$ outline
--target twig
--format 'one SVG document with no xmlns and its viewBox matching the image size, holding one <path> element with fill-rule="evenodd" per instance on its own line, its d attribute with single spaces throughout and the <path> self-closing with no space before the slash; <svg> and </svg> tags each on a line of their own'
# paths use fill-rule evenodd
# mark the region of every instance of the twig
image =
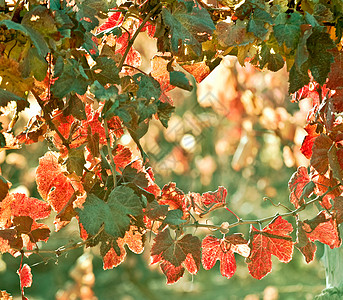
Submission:
<svg viewBox="0 0 343 300">
<path fill-rule="evenodd" d="M 51 129 L 55 131 L 62 141 L 62 144 L 69 149 L 70 149 L 69 145 L 70 143 L 61 133 L 52 121 L 52 120 L 48 112 L 45 107 L 44 103 L 37 93 L 33 90 L 31 90 L 31 92 L 34 96 L 42 109 L 44 116 L 45 119 Z"/>
<path fill-rule="evenodd" d="M 127 47 L 118 66 L 119 72 L 120 72 L 122 68 L 126 58 L 135 40 L 142 29 L 149 20 L 150 18 L 162 5 L 160 2 L 159 4 L 154 7 L 148 14 L 144 19 L 141 24 L 136 31 L 132 37 L 128 42 Z"/>
<path fill-rule="evenodd" d="M 147 76 L 149 76 L 147 73 L 142 70 L 138 68 L 127 64 L 123 64 L 123 67 L 126 67 L 134 69 Z"/>
<path fill-rule="evenodd" d="M 11 20 L 13 20 L 13 18 L 17 9 L 19 4 L 20 4 L 21 0 L 17 0 L 17 2 L 15 4 L 13 11 L 12 10 Z"/>
<path fill-rule="evenodd" d="M 106 138 L 108 153 L 108 155 L 110 159 L 110 167 L 112 172 L 113 180 L 114 187 L 116 187 L 116 166 L 113 158 L 111 145 L 110 144 L 109 130 L 108 129 L 107 121 L 105 118 L 104 122 L 104 126 Z"/>
</svg>

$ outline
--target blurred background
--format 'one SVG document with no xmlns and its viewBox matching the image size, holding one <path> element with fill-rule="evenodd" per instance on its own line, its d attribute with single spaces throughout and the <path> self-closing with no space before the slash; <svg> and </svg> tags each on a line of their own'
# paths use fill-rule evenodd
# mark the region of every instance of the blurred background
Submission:
<svg viewBox="0 0 343 300">
<path fill-rule="evenodd" d="M 303 129 L 308 111 L 312 104 L 309 98 L 293 104 L 288 94 L 288 75 L 285 69 L 275 73 L 259 71 L 248 64 L 242 68 L 233 57 L 228 57 L 205 79 L 190 92 L 175 89 L 169 93 L 177 109 L 169 123 L 168 129 L 164 129 L 155 119 L 150 122 L 149 130 L 142 142 L 143 149 L 148 153 L 158 184 L 162 187 L 170 181 L 176 182 L 176 186 L 185 192 L 199 192 L 214 191 L 221 185 L 228 189 L 227 206 L 243 219 L 253 219 L 271 216 L 278 212 L 285 212 L 285 208 L 272 206 L 280 203 L 291 208 L 287 182 L 299 164 L 307 166 L 308 161 L 299 151 L 305 133 Z M 313 299 L 325 286 L 325 272 L 320 260 L 323 250 L 322 245 L 318 244 L 317 258 L 312 263 L 306 264 L 300 252 L 295 249 L 294 258 L 289 264 L 282 264 L 273 256 L 273 271 L 260 281 L 251 277 L 243 258 L 237 255 L 237 270 L 234 276 L 228 280 L 219 274 L 219 261 L 211 271 L 200 270 L 195 277 L 187 273 L 178 283 L 168 286 L 158 266 L 149 266 L 149 252 L 154 235 L 148 233 L 145 251 L 142 255 L 135 255 L 128 250 L 126 261 L 113 270 L 103 271 L 99 249 L 77 249 L 59 257 L 33 254 L 23 261 L 30 265 L 33 273 L 33 286 L 25 290 L 28 299 L 116 299 L 120 300 L 171 299 L 223 300 L 228 299 L 263 300 L 286 299 Z M 49 145 L 46 141 L 17 149 L 0 152 L 1 175 L 13 183 L 11 191 L 23 192 L 30 196 L 40 198 L 35 185 L 35 172 L 39 159 L 47 150 Z M 0 290 L 8 290 L 16 299 L 20 299 L 19 279 L 16 273 L 21 260 L 5 253 L 0 258 Z M 79 234 L 76 220 L 58 233 L 52 233 L 52 239 L 42 248 L 53 249 L 77 242 Z M 237 221 L 234 216 L 224 209 L 207 215 L 201 222 L 220 224 L 225 221 L 231 223 Z M 150 53 L 146 43 L 156 43 L 143 36 L 134 47 L 143 54 L 143 71 L 150 72 Z M 30 109 L 24 112 L 25 116 L 16 127 L 19 131 L 37 109 L 33 102 Z M 301 213 L 303 219 L 314 217 L 317 211 L 315 206 Z M 134 143 L 126 133 L 119 143 L 134 147 Z M 248 225 L 233 229 L 246 235 L 250 232 Z M 201 238 L 208 234 L 219 234 L 198 229 L 196 234 Z M 53 232 L 53 215 L 47 222 Z M 10 118 L 3 114 L 2 119 Z M 193 228 L 188 233 L 195 233 Z M 271 200 L 263 200 L 265 196 Z"/>
</svg>

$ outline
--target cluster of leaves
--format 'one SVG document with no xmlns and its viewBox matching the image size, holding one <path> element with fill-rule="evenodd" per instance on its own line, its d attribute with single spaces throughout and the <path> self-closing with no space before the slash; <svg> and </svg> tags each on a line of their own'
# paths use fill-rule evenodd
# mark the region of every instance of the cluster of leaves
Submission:
<svg viewBox="0 0 343 300">
<path fill-rule="evenodd" d="M 217 7 L 193 0 L 126 2 L 118 6 L 115 2 L 86 0 L 68 1 L 51 0 L 46 4 L 39 1 L 17 2 L 12 9 L 6 1 L 0 13 L 0 106 L 3 112 L 10 109 L 10 102 L 15 104 L 11 122 L 0 132 L 0 147 L 6 149 L 16 148 L 18 144 L 32 144 L 46 139 L 51 142 L 51 150 L 40 159 L 36 175 L 37 187 L 43 201 L 10 191 L 10 183 L 0 176 L 0 251 L 18 255 L 44 252 L 37 243 L 49 240 L 50 231 L 47 225 L 36 221 L 49 217 L 51 210 L 56 211 L 55 231 L 67 226 L 74 216 L 79 222 L 81 242 L 52 252 L 57 255 L 81 246 L 92 247 L 99 246 L 105 269 L 113 268 L 125 260 L 125 243 L 135 254 L 143 251 L 147 231 L 156 234 L 151 250 L 151 264 L 159 264 L 169 283 L 175 283 L 186 271 L 196 275 L 202 264 L 205 269 L 211 269 L 219 259 L 221 274 L 229 279 L 236 271 L 234 252 L 245 257 L 251 275 L 259 280 L 272 270 L 271 255 L 286 263 L 292 260 L 294 245 L 303 253 L 307 262 L 313 260 L 316 248 L 313 241 L 317 240 L 333 248 L 341 245 L 338 224 L 343 223 L 342 210 L 342 94 L 343 83 L 341 47 L 343 7 L 340 1 L 306 1 L 306 5 L 294 7 L 286 1 L 245 0 L 238 7 L 229 1 L 222 1 Z M 149 160 L 139 141 L 146 134 L 151 118 L 157 118 L 165 128 L 174 108 L 168 92 L 176 87 L 191 91 L 190 74 L 200 83 L 227 54 L 236 55 L 242 65 L 248 61 L 256 67 L 277 71 L 286 63 L 290 74 L 289 92 L 294 94 L 294 101 L 312 97 L 314 104 L 307 118 L 306 135 L 301 151 L 310 161 L 310 174 L 306 167 L 299 167 L 290 180 L 290 202 L 295 206 L 286 213 L 257 220 L 244 220 L 237 216 L 237 222 L 231 224 L 211 225 L 200 221 L 212 211 L 225 208 L 234 214 L 226 205 L 227 190 L 223 187 L 201 195 L 193 192 L 185 193 L 170 183 L 161 188 L 156 184 Z M 132 45 L 141 31 L 156 40 L 158 53 L 152 58 L 150 74 L 140 70 L 141 55 Z M 41 107 L 41 114 L 33 117 L 25 129 L 14 130 L 20 114 L 29 104 L 34 98 Z M 323 207 L 312 220 L 302 220 L 299 213 L 315 201 Z M 19 271 L 22 289 L 31 285 L 32 280 L 29 267 L 21 262 Z M 119 143 L 124 133 L 130 135 L 140 152 L 140 158 L 135 158 L 131 149 Z M 223 237 L 208 235 L 202 239 L 194 235 L 194 228 L 218 229 Z M 238 233 L 230 235 L 228 229 L 245 224 L 251 224 L 249 236 Z M 294 227 L 284 217 L 296 218 L 297 242 L 290 237 Z M 107 20 L 99 27 L 100 19 Z M 270 223 L 262 228 L 264 222 Z"/>
</svg>

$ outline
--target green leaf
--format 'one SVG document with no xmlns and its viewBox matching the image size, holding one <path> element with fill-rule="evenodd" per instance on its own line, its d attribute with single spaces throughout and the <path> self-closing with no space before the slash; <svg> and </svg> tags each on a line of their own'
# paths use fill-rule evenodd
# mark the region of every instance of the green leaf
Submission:
<svg viewBox="0 0 343 300">
<path fill-rule="evenodd" d="M 55 78 L 60 76 L 62 74 L 64 67 L 64 60 L 62 56 L 58 56 L 56 60 L 56 62 L 54 68 L 54 73 L 53 77 Z"/>
<path fill-rule="evenodd" d="M 265 42 L 262 47 L 260 55 L 261 55 L 260 63 L 260 67 L 263 68 L 267 65 L 267 68 L 272 71 L 275 72 L 281 69 L 284 65 L 284 60 L 282 56 L 278 53 L 272 52 L 272 48 L 270 48 Z"/>
<path fill-rule="evenodd" d="M 104 86 L 108 83 L 115 84 L 120 84 L 119 71 L 115 62 L 113 59 L 106 57 L 99 57 L 94 61 L 96 61 L 96 65 L 91 69 L 94 71 L 94 75 L 95 79 L 99 81 L 100 84 Z"/>
<path fill-rule="evenodd" d="M 160 98 L 161 94 L 161 90 L 159 82 L 154 79 L 153 77 L 144 75 L 145 74 L 134 74 L 133 78 L 136 84 L 138 84 L 139 88 L 137 92 L 137 97 L 140 98 L 144 98 L 149 100 L 153 98 L 157 100 Z"/>
<path fill-rule="evenodd" d="M 178 4 L 175 9 L 173 9 L 172 13 L 166 8 L 162 8 L 162 16 L 164 23 L 168 26 L 171 35 L 170 42 L 171 49 L 173 53 L 177 53 L 181 43 L 181 47 L 187 45 L 194 51 L 197 56 L 201 54 L 201 43 L 208 40 L 209 35 L 211 35 L 215 29 L 215 27 L 211 18 L 206 9 L 202 8 L 196 1 L 184 1 Z"/>
<path fill-rule="evenodd" d="M 270 14 L 264 10 L 260 9 L 261 8 L 256 8 L 253 14 L 248 23 L 247 30 L 248 32 L 252 32 L 257 37 L 263 40 L 268 31 L 265 27 L 265 23 L 271 24 L 269 25 L 273 24 L 273 20 Z"/>
<path fill-rule="evenodd" d="M 18 111 L 21 111 L 29 105 L 28 101 L 23 98 L 18 96 L 13 93 L 3 89 L 0 89 L 0 107 L 4 107 L 11 101 L 16 101 L 17 103 L 17 107 Z"/>
<path fill-rule="evenodd" d="M 38 54 L 37 48 L 30 48 L 22 63 L 22 76 L 25 78 L 29 77 L 33 72 L 34 77 L 39 81 L 43 81 L 47 74 L 48 65 L 47 61 Z"/>
<path fill-rule="evenodd" d="M 288 48 L 295 49 L 299 41 L 301 30 L 300 26 L 304 23 L 303 17 L 299 12 L 294 12 L 290 14 L 280 13 L 275 20 L 274 33 L 276 39 L 281 46 L 284 42 Z"/>
<path fill-rule="evenodd" d="M 94 81 L 90 88 L 90 92 L 94 94 L 97 99 L 101 101 L 107 101 L 111 100 L 115 101 L 118 95 L 118 90 L 115 86 L 111 86 L 108 88 L 107 89 L 105 88 L 96 80 L 97 81 Z M 120 104 L 118 103 L 117 103 L 118 105 Z"/>
<path fill-rule="evenodd" d="M 254 34 L 247 32 L 247 20 L 242 21 L 238 20 L 235 22 L 228 23 L 223 21 L 218 23 L 216 29 L 216 33 L 219 44 L 223 47 L 229 47 L 241 45 L 246 45 L 250 43 L 254 42 L 255 38 Z"/>
<path fill-rule="evenodd" d="M 88 81 L 84 77 L 84 75 L 79 71 L 84 69 L 82 67 L 75 59 L 68 59 L 64 67 L 63 73 L 54 84 L 51 89 L 55 96 L 61 98 L 65 96 L 70 92 L 74 92 L 82 96 L 87 90 L 88 86 Z"/>
<path fill-rule="evenodd" d="M 177 71 L 172 71 L 168 74 L 170 74 L 170 84 L 178 87 L 185 90 L 190 91 L 194 88 L 193 87 L 189 81 L 184 73 Z"/>
<path fill-rule="evenodd" d="M 168 211 L 167 215 L 163 222 L 164 224 L 175 225 L 177 226 L 186 222 L 186 220 L 182 220 L 183 213 L 181 210 L 177 209 L 176 210 L 172 210 Z"/>
<path fill-rule="evenodd" d="M 149 103 L 148 104 L 146 100 L 142 100 L 138 101 L 138 111 L 139 118 L 138 123 L 140 123 L 147 119 L 152 117 L 157 111 L 158 107 L 156 103 L 155 102 Z"/>
<path fill-rule="evenodd" d="M 97 234 L 103 223 L 104 225 L 105 232 L 116 238 L 120 237 L 124 237 L 125 233 L 129 228 L 130 224 L 131 216 L 139 216 L 142 212 L 142 206 L 139 198 L 132 189 L 124 186 L 119 186 L 111 191 L 107 203 L 93 194 L 88 195 L 83 209 L 75 209 L 79 215 L 80 221 L 88 233 L 92 235 Z"/>
<path fill-rule="evenodd" d="M 144 172 L 139 171 L 135 168 L 130 165 L 129 165 L 125 167 L 122 173 L 122 179 L 124 183 L 130 182 L 134 184 L 143 188 L 147 188 L 148 186 L 148 181 Z"/>
<path fill-rule="evenodd" d="M 335 46 L 334 42 L 331 39 L 329 34 L 325 32 L 321 32 L 320 30 L 314 30 L 314 31 L 307 41 L 307 47 L 309 54 L 309 68 L 315 81 L 322 85 L 326 82 L 327 77 L 330 71 L 331 63 L 334 62 L 333 55 L 326 50 L 334 48 Z"/>
<path fill-rule="evenodd" d="M 89 32 L 86 32 L 84 35 L 84 39 L 85 41 L 83 45 L 82 46 L 91 56 L 94 60 L 95 59 L 99 56 L 99 52 L 97 44 L 93 41 L 92 36 L 93 38 L 93 34 Z"/>
<path fill-rule="evenodd" d="M 310 78 L 307 71 L 307 66 L 304 67 L 306 68 L 299 68 L 297 64 L 294 64 L 291 69 L 289 73 L 289 93 L 293 93 L 297 91 L 301 88 L 309 83 L 310 79 Z"/>
<path fill-rule="evenodd" d="M 2 132 L 0 132 L 0 148 L 4 148 L 6 145 L 6 140 Z"/>
<path fill-rule="evenodd" d="M 160 121 L 165 128 L 169 127 L 168 126 L 168 122 L 171 116 L 175 109 L 175 107 L 170 104 L 166 102 L 160 102 L 158 106 L 158 109 L 157 114 Z"/>
<path fill-rule="evenodd" d="M 38 5 L 26 12 L 23 17 L 21 23 L 24 26 L 26 26 L 35 30 L 41 34 L 46 37 L 50 37 L 57 32 L 57 28 L 55 24 L 54 18 L 50 15 L 50 11 L 45 7 L 41 5 Z"/>
<path fill-rule="evenodd" d="M 43 37 L 36 31 L 28 26 L 16 23 L 10 20 L 2 20 L 1 22 L 0 20 L 0 25 L 5 25 L 8 29 L 12 29 L 20 31 L 29 37 L 34 45 L 37 49 L 39 55 L 44 58 L 50 51 L 48 46 Z"/>
</svg>

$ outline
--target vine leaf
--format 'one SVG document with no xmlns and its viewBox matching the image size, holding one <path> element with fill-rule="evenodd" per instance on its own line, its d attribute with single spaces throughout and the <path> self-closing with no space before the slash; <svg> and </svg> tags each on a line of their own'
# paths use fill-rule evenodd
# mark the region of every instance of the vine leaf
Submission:
<svg viewBox="0 0 343 300">
<path fill-rule="evenodd" d="M 70 222 L 71 218 L 75 216 L 75 212 L 73 208 L 73 202 L 77 199 L 79 204 L 82 204 L 84 200 L 84 189 L 81 183 L 71 177 L 67 177 L 64 173 L 65 170 L 62 167 L 58 162 L 58 156 L 53 152 L 47 152 L 39 161 L 39 165 L 36 172 L 36 179 L 38 191 L 44 200 L 46 200 L 58 214 L 54 220 L 56 232 L 59 230 Z"/>
<path fill-rule="evenodd" d="M 184 271 L 184 267 L 192 274 L 196 274 L 200 267 L 201 242 L 198 237 L 189 234 L 185 235 L 180 239 L 173 239 L 168 228 L 163 231 L 159 232 L 155 238 L 154 243 L 151 249 L 151 263 L 153 264 L 161 262 L 160 266 L 163 272 L 167 277 L 167 283 L 170 284 L 175 282 L 183 276 Z"/>
<path fill-rule="evenodd" d="M 110 248 L 104 256 L 102 252 L 104 265 L 103 266 L 104 270 L 109 269 L 116 267 L 124 261 L 127 254 L 124 245 L 125 247 L 125 243 L 131 251 L 137 254 L 141 254 L 144 249 L 144 235 L 140 232 L 139 232 L 135 226 L 131 226 L 129 230 L 125 234 L 124 238 L 118 238 L 116 241 L 116 247 L 119 247 L 120 254 L 118 255 L 115 249 L 112 245 L 111 240 L 107 241 L 107 245 L 110 245 Z M 104 248 L 103 244 L 100 248 Z"/>
<path fill-rule="evenodd" d="M 209 192 L 203 193 L 200 197 L 200 193 L 190 193 L 187 195 L 190 200 L 189 201 L 189 206 L 193 207 L 194 211 L 201 216 L 203 216 L 208 213 L 214 210 L 215 209 L 222 207 L 226 205 L 227 190 L 223 186 L 219 186 L 217 190 L 213 192 Z"/>
<path fill-rule="evenodd" d="M 186 204 L 186 198 L 184 192 L 177 188 L 175 183 L 173 182 L 169 182 L 171 183 L 165 185 L 162 189 L 162 193 L 157 202 L 161 205 L 169 205 L 169 209 L 172 210 L 181 210 L 184 214 L 185 217 L 188 213 L 188 210 Z"/>
<path fill-rule="evenodd" d="M 192 49 L 196 55 L 200 55 L 202 51 L 200 43 L 206 41 L 215 29 L 215 27 L 211 18 L 206 9 L 202 8 L 197 2 L 189 1 L 181 1 L 172 13 L 167 8 L 162 8 L 162 17 L 164 22 L 168 27 L 170 31 L 171 37 L 167 42 L 169 42 L 172 53 L 177 54 L 181 44 L 181 48 L 186 45 Z"/>
<path fill-rule="evenodd" d="M 317 82 L 321 85 L 325 84 L 328 75 L 330 71 L 331 63 L 334 62 L 333 55 L 327 51 L 335 47 L 335 46 L 328 33 L 319 31 L 316 26 L 307 41 L 307 48 L 310 55 L 308 60 L 309 68 L 314 79 Z"/>
<path fill-rule="evenodd" d="M 130 224 L 131 216 L 139 216 L 142 212 L 142 206 L 139 197 L 135 194 L 133 190 L 128 187 L 121 185 L 112 190 L 108 198 L 107 203 L 93 194 L 89 194 L 83 206 L 83 209 L 77 208 L 76 210 L 79 216 L 81 223 L 87 232 L 92 235 L 96 235 L 99 231 L 103 223 L 104 225 L 105 232 L 115 238 L 124 237 L 126 232 L 129 228 Z"/>
<path fill-rule="evenodd" d="M 296 246 L 304 256 L 306 262 L 308 263 L 312 261 L 313 261 L 317 247 L 314 242 L 309 241 L 309 240 L 302 226 L 304 224 L 300 221 L 298 221 L 297 224 L 298 225 L 297 230 L 297 242 Z"/>
<path fill-rule="evenodd" d="M 263 40 L 268 31 L 265 27 L 265 23 L 271 24 L 269 25 L 273 24 L 273 20 L 270 14 L 264 10 L 260 9 L 261 8 L 256 8 L 254 11 L 253 15 L 250 17 L 247 28 L 247 31 L 250 32 L 254 33 L 255 36 Z"/>
<path fill-rule="evenodd" d="M 333 142 L 332 141 L 329 137 L 329 136 L 322 133 L 314 140 L 312 151 L 313 152 L 310 163 L 318 172 L 320 174 L 324 174 L 328 171 L 329 165 L 328 152 Z"/>
<path fill-rule="evenodd" d="M 185 70 L 189 73 L 194 76 L 194 77 L 198 84 L 199 83 L 203 80 L 209 75 L 211 71 L 209 67 L 207 66 L 205 62 L 196 62 L 198 63 L 188 64 L 183 64 L 182 67 Z"/>
<path fill-rule="evenodd" d="M 304 23 L 303 16 L 298 12 L 296 11 L 290 14 L 285 13 L 281 13 L 277 16 L 275 20 L 274 33 L 275 37 L 278 42 L 280 46 L 285 42 L 286 47 L 293 49 L 297 49 L 296 48 L 300 38 L 301 30 L 300 26 Z"/>
<path fill-rule="evenodd" d="M 336 89 L 343 88 L 343 50 L 339 51 L 335 49 L 330 53 L 333 53 L 334 58 L 334 62 L 331 65 L 330 73 L 328 74 L 328 78 L 327 87 L 331 89 Z"/>
<path fill-rule="evenodd" d="M 7 106 L 8 103 L 12 101 L 16 101 L 17 105 L 19 111 L 21 111 L 27 107 L 29 103 L 28 102 L 28 101 L 23 98 L 18 96 L 11 92 L 0 88 L 0 107 L 3 107 Z"/>
<path fill-rule="evenodd" d="M 202 242 L 202 264 L 204 269 L 208 270 L 214 267 L 218 259 L 220 262 L 220 271 L 223 277 L 231 278 L 234 274 L 236 270 L 236 263 L 234 253 L 235 252 L 245 257 L 249 257 L 250 249 L 248 245 L 248 241 L 243 238 L 241 234 L 234 234 L 229 236 L 228 236 L 223 239 L 219 239 L 214 236 L 210 235 L 205 237 Z"/>
<path fill-rule="evenodd" d="M 304 129 L 307 133 L 302 143 L 301 149 L 300 150 L 305 157 L 309 159 L 311 159 L 312 155 L 312 150 L 315 139 L 319 136 L 319 133 L 316 132 L 317 126 L 316 124 L 307 124 Z"/>
<path fill-rule="evenodd" d="M 24 288 L 26 288 L 31 287 L 32 283 L 32 277 L 31 268 L 26 264 L 24 264 L 21 269 L 18 270 L 18 274 L 20 278 L 20 282 L 22 290 Z"/>
<path fill-rule="evenodd" d="M 46 56 L 48 52 L 49 54 L 49 48 L 47 44 L 42 35 L 41 35 L 35 30 L 29 26 L 19 24 L 10 20 L 2 20 L 1 22 L 0 20 L 0 25 L 5 25 L 8 29 L 12 29 L 20 31 L 24 34 L 29 37 L 36 48 L 38 52 L 38 54 L 43 58 L 47 57 Z"/>
<path fill-rule="evenodd" d="M 0 204 L 1 202 L 7 195 L 10 187 L 11 187 L 11 183 L 4 178 L 4 177 L 0 175 Z"/>
<path fill-rule="evenodd" d="M 293 249 L 293 244 L 291 236 L 289 235 L 293 230 L 292 224 L 278 216 L 267 226 L 261 231 L 252 226 L 251 227 L 250 233 L 252 237 L 251 242 L 251 252 L 247 261 L 250 274 L 256 279 L 260 279 L 270 273 L 272 269 L 271 255 L 275 255 L 281 262 L 287 263 L 292 259 Z"/>
<path fill-rule="evenodd" d="M 311 220 L 306 220 L 301 224 L 304 231 L 309 241 L 313 241 L 317 240 L 323 243 L 328 245 L 331 249 L 339 247 L 341 245 L 341 241 L 338 228 L 338 225 L 335 219 L 334 219 L 325 211 L 321 211 L 316 217 Z"/>
<path fill-rule="evenodd" d="M 339 196 L 334 199 L 334 205 L 333 209 L 334 217 L 337 223 L 338 224 L 339 224 L 343 223 L 343 197 L 341 196 Z"/>
<path fill-rule="evenodd" d="M 297 170 L 291 177 L 288 183 L 288 185 L 290 192 L 291 192 L 289 197 L 290 201 L 295 207 L 295 208 L 299 208 L 303 203 L 304 205 L 304 197 L 308 197 L 313 192 L 314 186 L 313 182 L 311 181 L 310 180 L 307 170 L 307 168 L 303 166 L 299 166 Z"/>
<path fill-rule="evenodd" d="M 170 74 L 170 84 L 172 85 L 188 91 L 190 91 L 194 88 L 193 87 L 187 78 L 185 74 L 179 71 L 171 71 Z"/>
</svg>

